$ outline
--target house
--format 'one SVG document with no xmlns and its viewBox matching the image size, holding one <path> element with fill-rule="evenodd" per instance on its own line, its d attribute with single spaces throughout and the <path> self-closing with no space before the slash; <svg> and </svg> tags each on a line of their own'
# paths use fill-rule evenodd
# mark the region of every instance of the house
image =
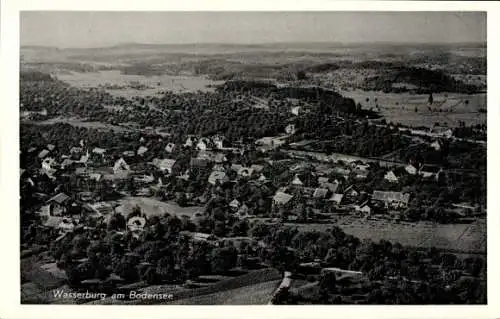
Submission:
<svg viewBox="0 0 500 319">
<path fill-rule="evenodd" d="M 82 150 L 82 147 L 72 147 L 70 150 L 70 154 L 77 155 L 81 154 Z"/>
<path fill-rule="evenodd" d="M 192 167 L 205 168 L 209 165 L 210 161 L 206 159 L 200 158 L 191 158 L 190 163 L 190 164 Z"/>
<path fill-rule="evenodd" d="M 355 211 L 360 213 L 364 213 L 368 215 L 370 215 L 372 210 L 370 206 L 368 206 L 368 201 L 365 202 L 359 205 L 354 205 Z"/>
<path fill-rule="evenodd" d="M 132 157 L 136 154 L 132 151 L 125 151 L 121 154 L 123 154 L 123 156 L 128 157 Z"/>
<path fill-rule="evenodd" d="M 55 160 L 53 158 L 49 157 L 50 158 L 45 158 L 42 162 L 41 167 L 48 172 L 52 172 L 51 173 L 55 171 L 55 169 L 53 169 L 53 165 L 54 166 L 57 164 Z"/>
<path fill-rule="evenodd" d="M 239 208 L 237 212 L 237 215 L 241 217 L 243 217 L 247 216 L 249 211 L 249 207 L 245 204 L 242 204 Z"/>
<path fill-rule="evenodd" d="M 243 177 L 248 177 L 252 176 L 253 172 L 253 169 L 249 167 L 242 167 L 238 170 L 237 175 Z"/>
<path fill-rule="evenodd" d="M 384 179 L 392 183 L 396 183 L 400 180 L 398 178 L 392 170 L 390 171 L 389 171 L 384 175 Z"/>
<path fill-rule="evenodd" d="M 328 177 L 318 177 L 318 184 L 323 185 L 321 184 L 328 183 L 329 179 Z"/>
<path fill-rule="evenodd" d="M 197 144 L 196 143 L 196 148 L 203 151 L 209 149 L 210 147 L 210 140 L 206 138 L 200 138 Z"/>
<path fill-rule="evenodd" d="M 409 165 L 405 166 L 405 170 L 408 174 L 412 175 L 416 175 L 417 173 L 417 168 L 411 164 L 407 164 Z"/>
<path fill-rule="evenodd" d="M 295 107 L 291 107 L 290 112 L 291 110 L 291 113 L 297 116 L 302 112 L 302 108 L 299 106 L 293 106 Z"/>
<path fill-rule="evenodd" d="M 54 228 L 58 229 L 60 234 L 65 234 L 74 230 L 75 226 L 75 225 L 74 221 L 69 218 L 63 217 L 54 216 L 50 216 L 43 224 L 45 227 Z"/>
<path fill-rule="evenodd" d="M 259 173 L 263 170 L 264 166 L 262 165 L 256 164 L 252 164 L 250 167 L 254 172 Z"/>
<path fill-rule="evenodd" d="M 102 156 L 103 156 L 106 151 L 106 149 L 95 147 L 92 151 L 92 153 Z"/>
<path fill-rule="evenodd" d="M 343 194 L 338 193 L 334 193 L 330 198 L 328 201 L 335 203 L 336 205 L 340 205 L 344 196 Z"/>
<path fill-rule="evenodd" d="M 48 143 L 47 148 L 49 151 L 53 151 L 55 149 L 55 145 L 51 144 L 49 144 Z"/>
<path fill-rule="evenodd" d="M 42 150 L 38 155 L 38 158 L 42 159 L 46 157 L 49 153 L 50 151 L 46 149 Z"/>
<path fill-rule="evenodd" d="M 86 164 L 89 158 L 89 154 L 87 149 L 87 151 L 86 154 L 81 156 L 81 157 L 79 161 L 80 163 L 85 164 Z"/>
<path fill-rule="evenodd" d="M 167 153 L 172 153 L 175 147 L 175 144 L 173 143 L 169 143 L 164 147 L 166 148 L 164 148 Z"/>
<path fill-rule="evenodd" d="M 154 159 L 153 161 L 153 165 L 154 165 L 159 169 L 162 171 L 165 171 L 169 173 L 167 174 L 172 174 L 172 170 L 176 162 L 176 160 L 172 159 Z"/>
<path fill-rule="evenodd" d="M 404 194 L 402 192 L 386 191 L 374 191 L 372 195 L 372 200 L 382 202 L 387 206 L 385 207 L 389 207 L 397 208 L 406 207 L 408 204 L 410 196 L 408 193 Z"/>
<path fill-rule="evenodd" d="M 65 158 L 61 164 L 60 163 L 60 168 L 62 169 L 66 169 L 72 166 L 70 165 L 73 165 L 74 161 L 70 159 L 66 158 L 66 160 Z"/>
<path fill-rule="evenodd" d="M 223 183 L 229 180 L 225 172 L 217 171 L 212 171 L 208 179 L 208 181 L 211 185 L 215 185 L 218 183 Z"/>
<path fill-rule="evenodd" d="M 434 142 L 430 144 L 430 147 L 434 148 L 434 150 L 439 151 L 441 150 L 441 146 L 438 140 L 434 141 Z"/>
<path fill-rule="evenodd" d="M 194 143 L 194 139 L 192 137 L 188 137 L 184 145 L 186 147 L 192 147 Z"/>
<path fill-rule="evenodd" d="M 83 207 L 85 208 L 91 213 L 95 215 L 93 216 L 99 216 L 110 215 L 114 213 L 114 209 L 112 205 L 110 203 L 106 202 L 96 202 L 98 203 L 88 204 Z"/>
<path fill-rule="evenodd" d="M 368 177 L 369 173 L 369 171 L 362 169 L 354 169 L 353 171 L 355 175 L 354 178 L 359 180 L 366 179 Z"/>
<path fill-rule="evenodd" d="M 291 135 L 295 134 L 296 131 L 295 126 L 294 124 L 290 124 L 286 126 L 285 131 L 288 134 L 293 134 Z"/>
<path fill-rule="evenodd" d="M 326 196 L 328 192 L 328 189 L 322 188 L 317 188 L 314 190 L 313 197 L 313 198 L 318 199 L 324 199 Z"/>
<path fill-rule="evenodd" d="M 322 183 L 319 185 L 323 188 L 324 188 L 328 189 L 331 193 L 335 193 L 337 191 L 339 184 L 338 182 L 334 183 Z"/>
<path fill-rule="evenodd" d="M 294 177 L 293 181 L 292 179 L 292 185 L 298 186 L 302 186 L 303 184 L 303 183 L 300 179 L 297 174 Z"/>
<path fill-rule="evenodd" d="M 127 164 L 123 158 L 121 158 L 115 162 L 113 169 L 113 171 L 115 175 L 121 173 L 129 172 L 130 170 L 130 166 Z"/>
<path fill-rule="evenodd" d="M 283 206 L 287 205 L 292 199 L 293 197 L 294 196 L 283 192 L 278 191 L 273 197 L 273 204 L 279 206 Z"/>
<path fill-rule="evenodd" d="M 98 182 L 101 180 L 102 176 L 101 174 L 97 173 L 90 173 L 89 175 L 89 179 Z"/>
<path fill-rule="evenodd" d="M 148 148 L 143 146 L 140 146 L 138 150 L 137 151 L 137 155 L 141 156 L 147 152 Z"/>
<path fill-rule="evenodd" d="M 220 149 L 224 148 L 223 147 L 223 143 L 224 137 L 222 136 L 214 136 L 212 139 L 213 142 L 215 146 L 215 148 Z"/>
<path fill-rule="evenodd" d="M 423 165 L 418 172 L 420 176 L 421 176 L 424 178 L 433 178 L 437 179 L 442 171 L 443 170 L 439 167 L 435 166 Z"/>
<path fill-rule="evenodd" d="M 155 178 L 151 175 L 144 175 L 140 176 L 136 176 L 134 177 L 134 181 L 141 183 L 145 183 L 146 184 L 154 182 Z"/>
<path fill-rule="evenodd" d="M 348 187 L 344 190 L 344 195 L 350 197 L 355 197 L 359 196 L 360 193 L 359 192 L 354 186 L 355 185 L 352 185 Z"/>
<path fill-rule="evenodd" d="M 48 204 L 49 214 L 51 216 L 60 216 L 66 213 L 70 202 L 70 197 L 64 193 L 60 193 L 49 199 L 46 203 Z"/>
<path fill-rule="evenodd" d="M 132 232 L 142 232 L 146 224 L 146 219 L 143 217 L 138 216 L 134 216 L 127 221 L 127 228 Z"/>
<path fill-rule="evenodd" d="M 370 168 L 370 164 L 355 164 L 354 169 L 355 170 L 364 171 L 368 171 Z"/>
<path fill-rule="evenodd" d="M 237 210 L 239 208 L 240 204 L 240 202 L 236 199 L 235 199 L 229 203 L 229 205 L 233 210 Z"/>
</svg>

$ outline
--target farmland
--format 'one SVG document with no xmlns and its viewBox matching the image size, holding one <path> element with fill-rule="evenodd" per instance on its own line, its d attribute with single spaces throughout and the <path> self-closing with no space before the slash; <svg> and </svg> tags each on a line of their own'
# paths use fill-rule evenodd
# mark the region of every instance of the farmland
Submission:
<svg viewBox="0 0 500 319">
<path fill-rule="evenodd" d="M 369 91 L 354 90 L 342 92 L 343 95 L 354 99 L 356 103 L 360 103 L 364 109 L 380 109 L 380 113 L 388 122 L 399 123 L 403 125 L 416 127 L 423 126 L 429 126 L 437 122 L 441 125 L 447 125 L 451 127 L 457 127 L 459 121 L 463 121 L 468 125 L 482 124 L 486 122 L 487 117 L 485 112 L 480 112 L 480 110 L 486 110 L 486 94 L 475 94 L 471 95 L 452 93 L 445 93 L 433 94 L 433 104 L 429 106 L 428 99 L 428 95 L 421 94 L 399 93 L 388 93 Z"/>
<path fill-rule="evenodd" d="M 82 72 L 61 73 L 57 75 L 59 79 L 75 87 L 82 88 L 91 88 L 104 87 L 110 94 L 129 98 L 136 96 L 151 96 L 159 94 L 159 92 L 167 90 L 179 93 L 183 92 L 208 91 L 213 91 L 206 86 L 211 85 L 218 84 L 218 82 L 212 81 L 200 76 L 175 76 L 171 75 L 151 76 L 147 76 L 123 74 L 117 70 L 110 70 L 108 71 L 90 72 L 80 73 Z"/>
<path fill-rule="evenodd" d="M 299 229 L 306 230 L 324 230 L 334 225 L 339 227 L 346 233 L 357 237 L 361 239 L 368 239 L 376 241 L 385 240 L 393 242 L 398 242 L 404 245 L 419 247 L 434 247 L 445 250 L 454 250 L 471 251 L 480 253 L 484 253 L 486 249 L 486 226 L 484 220 L 480 220 L 472 224 L 435 224 L 420 222 L 422 223 L 400 223 L 398 224 L 386 221 L 376 220 L 357 220 L 346 217 L 340 219 L 336 224 L 303 224 L 297 225 Z"/>
</svg>

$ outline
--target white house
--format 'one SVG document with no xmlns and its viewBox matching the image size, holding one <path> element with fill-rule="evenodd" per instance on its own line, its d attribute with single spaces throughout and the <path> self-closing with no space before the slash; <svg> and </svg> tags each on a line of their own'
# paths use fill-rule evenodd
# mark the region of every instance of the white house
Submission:
<svg viewBox="0 0 500 319">
<path fill-rule="evenodd" d="M 297 116 L 301 113 L 302 109 L 300 106 L 295 106 L 290 109 L 292 114 L 296 115 Z"/>
<path fill-rule="evenodd" d="M 225 172 L 217 171 L 212 171 L 208 179 L 208 182 L 213 185 L 216 185 L 219 181 L 219 183 L 223 183 L 229 180 Z"/>
<path fill-rule="evenodd" d="M 153 165 L 154 165 L 159 169 L 162 171 L 166 171 L 170 174 L 172 173 L 172 169 L 176 162 L 176 160 L 172 159 L 154 159 L 153 161 Z"/>
<path fill-rule="evenodd" d="M 441 150 L 441 146 L 439 142 L 440 141 L 435 140 L 437 141 L 435 141 L 429 145 L 437 151 Z"/>
<path fill-rule="evenodd" d="M 175 148 L 175 144 L 173 143 L 169 143 L 165 146 L 165 150 L 167 153 L 171 153 L 174 149 Z"/>
<path fill-rule="evenodd" d="M 237 210 L 239 208 L 240 204 L 240 202 L 236 199 L 235 199 L 229 203 L 229 205 L 232 209 Z"/>
<path fill-rule="evenodd" d="M 138 150 L 137 151 L 137 155 L 142 156 L 143 154 L 147 152 L 148 148 L 143 146 L 140 146 Z"/>
<path fill-rule="evenodd" d="M 303 183 L 298 176 L 299 175 L 295 175 L 293 181 L 292 180 L 292 185 L 301 186 L 303 185 Z"/>
<path fill-rule="evenodd" d="M 188 137 L 184 145 L 186 147 L 192 147 L 194 142 L 193 141 L 192 137 Z"/>
<path fill-rule="evenodd" d="M 416 175 L 418 170 L 417 169 L 416 167 L 411 164 L 410 164 L 406 166 L 405 165 L 405 170 L 408 174 L 415 175 Z"/>
<path fill-rule="evenodd" d="M 113 169 L 114 174 L 123 173 L 121 172 L 126 172 L 130 171 L 130 167 L 125 161 L 123 158 L 121 158 L 115 162 Z"/>
<path fill-rule="evenodd" d="M 288 134 L 295 134 L 296 131 L 295 126 L 294 124 L 290 124 L 286 126 L 285 131 Z"/>
<path fill-rule="evenodd" d="M 390 171 L 389 171 L 385 174 L 384 179 L 392 183 L 396 183 L 400 180 L 398 178 L 392 170 Z"/>
</svg>

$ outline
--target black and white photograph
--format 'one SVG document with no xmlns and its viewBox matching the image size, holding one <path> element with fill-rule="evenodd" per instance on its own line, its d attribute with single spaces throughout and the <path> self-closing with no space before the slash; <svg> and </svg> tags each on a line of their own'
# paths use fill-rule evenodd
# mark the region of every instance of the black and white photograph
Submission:
<svg viewBox="0 0 500 319">
<path fill-rule="evenodd" d="M 21 305 L 316 305 L 485 305 L 492 301 L 487 292 L 487 11 L 157 11 L 20 11 L 19 19 L 19 211 L 8 211 L 19 216 L 19 229 L 19 292 Z"/>
</svg>

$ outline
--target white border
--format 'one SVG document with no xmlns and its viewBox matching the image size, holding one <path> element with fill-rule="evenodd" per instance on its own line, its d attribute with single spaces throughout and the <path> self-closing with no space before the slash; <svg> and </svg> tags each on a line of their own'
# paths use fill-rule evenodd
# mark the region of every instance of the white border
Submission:
<svg viewBox="0 0 500 319">
<path fill-rule="evenodd" d="M 165 1 L 143 0 L 139 1 L 109 0 L 64 1 L 50 0 L 1 0 L 1 81 L 0 152 L 0 176 L 1 180 L 0 199 L 1 206 L 0 219 L 0 242 L 2 246 L 0 278 L 0 318 L 82 318 L 97 317 L 110 318 L 126 316 L 132 318 L 180 317 L 229 318 L 271 317 L 276 318 L 344 318 L 348 317 L 401 318 L 500 318 L 499 295 L 499 274 L 500 264 L 497 251 L 500 243 L 498 204 L 493 196 L 498 184 L 500 170 L 497 165 L 499 158 L 496 146 L 498 142 L 499 112 L 499 60 L 500 53 L 496 31 L 500 30 L 500 2 L 374 1 L 354 1 L 286 0 L 221 1 L 193 0 Z M 19 12 L 23 10 L 52 10 L 149 11 L 154 10 L 167 11 L 312 11 L 487 11 L 488 29 L 488 89 L 488 144 L 488 242 L 488 306 L 298 306 L 227 306 L 223 308 L 218 306 L 21 306 L 19 282 L 19 181 L 18 177 L 19 165 L 18 81 L 19 55 Z"/>
</svg>

